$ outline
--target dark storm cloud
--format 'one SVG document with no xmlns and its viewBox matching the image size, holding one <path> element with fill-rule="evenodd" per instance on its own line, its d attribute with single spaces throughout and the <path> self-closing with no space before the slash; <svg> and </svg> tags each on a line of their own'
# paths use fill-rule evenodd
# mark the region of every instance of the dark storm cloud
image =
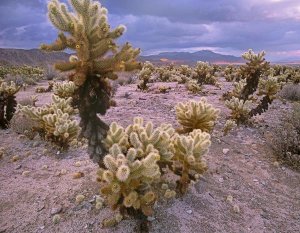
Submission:
<svg viewBox="0 0 300 233">
<path fill-rule="evenodd" d="M 299 54 L 295 51 L 300 50 L 300 0 L 184 0 L 102 0 L 102 4 L 109 9 L 109 19 L 113 26 L 124 23 L 128 30 L 120 42 L 130 41 L 135 47 L 140 47 L 145 54 L 160 51 L 195 50 L 202 48 L 210 48 L 216 51 L 239 54 L 249 48 L 256 50 L 264 49 L 274 57 L 278 55 Z M 0 0 L 0 47 L 8 47 L 29 48 L 38 47 L 40 43 L 55 40 L 56 31 L 49 22 L 46 15 L 47 9 L 46 0 Z"/>
</svg>

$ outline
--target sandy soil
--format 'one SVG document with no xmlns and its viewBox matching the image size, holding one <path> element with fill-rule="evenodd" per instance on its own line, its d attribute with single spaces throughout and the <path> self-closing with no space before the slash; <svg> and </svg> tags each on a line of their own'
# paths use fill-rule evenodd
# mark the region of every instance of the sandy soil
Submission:
<svg viewBox="0 0 300 233">
<path fill-rule="evenodd" d="M 222 127 L 229 112 L 219 98 L 232 84 L 222 81 L 222 90 L 211 86 L 205 86 L 206 96 L 209 102 L 221 109 L 220 118 L 212 136 L 212 146 L 208 156 L 209 170 L 200 181 L 190 188 L 188 194 L 182 198 L 169 201 L 162 201 L 157 204 L 154 218 L 151 223 L 150 232 L 170 233 L 181 232 L 189 233 L 203 232 L 207 233 L 218 232 L 251 232 L 255 233 L 266 232 L 300 232 L 300 174 L 282 165 L 276 166 L 276 160 L 269 145 L 269 140 L 272 136 L 269 129 L 275 126 L 283 109 L 290 109 L 290 104 L 283 104 L 279 101 L 275 101 L 269 111 L 256 119 L 257 123 L 251 128 L 241 127 L 228 135 L 222 136 Z M 103 229 L 101 225 L 102 219 L 112 216 L 113 212 L 107 207 L 96 211 L 94 197 L 99 191 L 99 184 L 95 181 L 97 166 L 90 161 L 85 149 L 73 149 L 64 153 L 60 153 L 47 143 L 40 140 L 31 141 L 8 130 L 0 130 L 0 147 L 5 147 L 6 153 L 0 161 L 0 233 L 32 233 L 51 233 L 122 232 L 126 233 L 135 232 L 136 221 L 132 219 L 123 220 L 118 226 L 108 229 Z M 168 83 L 163 84 L 172 88 L 167 94 L 157 94 L 156 90 L 160 83 L 154 83 L 147 94 L 137 91 L 134 84 L 120 87 L 116 94 L 117 107 L 111 108 L 104 118 L 107 123 L 117 121 L 125 126 L 132 122 L 133 116 L 142 116 L 147 120 L 151 120 L 157 125 L 164 122 L 171 123 L 177 127 L 174 107 L 177 102 L 193 99 L 200 99 L 201 95 L 188 94 L 183 85 Z M 38 94 L 37 106 L 50 102 L 51 93 Z M 33 94 L 34 88 L 33 87 L 19 93 L 17 98 L 20 99 Z M 85 200 L 79 205 L 75 203 L 75 199 L 78 194 L 85 194 Z M 52 222 L 53 215 L 59 213 L 61 220 L 57 225 Z M 74 172 L 84 172 L 84 177 L 77 179 L 73 179 Z M 13 156 L 19 156 L 19 160 L 12 162 Z M 232 202 L 227 200 L 228 195 L 234 197 Z M 229 149 L 228 153 L 224 154 L 222 149 Z M 80 160 L 81 167 L 74 165 Z M 42 85 L 47 86 L 46 81 Z"/>
</svg>

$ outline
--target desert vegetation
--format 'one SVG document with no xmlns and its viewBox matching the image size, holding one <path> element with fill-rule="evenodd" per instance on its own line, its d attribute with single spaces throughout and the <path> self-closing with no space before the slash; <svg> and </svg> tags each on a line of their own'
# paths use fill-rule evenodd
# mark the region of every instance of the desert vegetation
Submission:
<svg viewBox="0 0 300 233">
<path fill-rule="evenodd" d="M 299 192 L 294 195 L 286 192 L 299 191 L 300 147 L 300 67 L 294 66 L 273 65 L 265 59 L 265 51 L 256 53 L 251 49 L 242 54 L 245 64 L 221 66 L 199 61 L 192 65 L 155 65 L 148 61 L 142 63 L 137 60 L 141 49 L 135 49 L 127 42 L 123 45 L 117 45 L 117 39 L 122 36 L 126 28 L 122 25 L 112 29 L 107 18 L 108 11 L 96 0 L 70 0 L 71 7 L 57 0 L 51 0 L 48 4 L 48 17 L 53 25 L 59 32 L 56 40 L 51 44 L 42 44 L 41 49 L 48 52 L 70 49 L 74 52 L 68 60 L 44 68 L 24 66 L 16 67 L 0 66 L 0 170 L 5 174 L 0 197 L 12 198 L 1 203 L 1 218 L 8 216 L 1 227 L 0 232 L 100 232 L 180 232 L 188 225 L 187 232 L 196 232 L 194 228 L 201 224 L 205 232 L 240 232 L 244 231 L 261 232 L 285 231 L 296 232 L 300 224 L 294 224 L 299 216 Z M 38 203 L 34 214 L 36 221 L 24 210 L 23 223 L 17 224 L 12 215 L 19 216 L 18 209 L 22 204 L 14 204 L 18 198 L 30 198 L 30 194 L 34 196 L 29 202 L 34 206 Z M 248 225 L 248 221 L 255 217 L 259 218 L 258 222 L 256 227 Z M 215 217 L 224 224 L 224 229 L 214 225 Z M 259 208 L 263 208 L 261 213 L 254 212 Z M 234 226 L 228 223 L 231 218 L 234 222 Z M 48 196 L 43 200 L 38 199 L 44 195 Z M 284 216 L 284 221 L 275 215 Z M 32 190 L 30 184 L 37 189 Z"/>
</svg>

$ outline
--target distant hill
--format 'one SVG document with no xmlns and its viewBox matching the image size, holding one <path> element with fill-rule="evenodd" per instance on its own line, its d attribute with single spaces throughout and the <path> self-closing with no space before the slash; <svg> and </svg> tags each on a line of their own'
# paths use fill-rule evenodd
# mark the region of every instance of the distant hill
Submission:
<svg viewBox="0 0 300 233">
<path fill-rule="evenodd" d="M 138 60 L 143 61 L 149 61 L 157 65 L 169 64 L 172 63 L 177 64 L 181 64 L 194 65 L 198 61 L 203 61 L 215 64 L 231 64 L 229 63 L 237 64 L 246 62 L 240 57 L 238 57 L 231 55 L 225 55 L 213 52 L 209 50 L 202 50 L 197 52 L 192 53 L 188 52 L 164 52 L 156 55 L 142 56 L 139 57 Z M 0 65 L 21 65 L 40 66 L 44 66 L 48 64 L 52 64 L 58 61 L 68 61 L 70 54 L 63 52 L 44 52 L 38 49 L 28 49 L 30 50 L 22 49 L 4 48 L 0 48 Z M 284 60 L 279 60 L 271 62 L 274 64 L 300 64 L 299 58 L 287 58 Z"/>
<path fill-rule="evenodd" d="M 244 59 L 231 55 L 225 55 L 213 52 L 209 50 L 203 50 L 196 52 L 192 53 L 188 52 L 167 52 L 161 53 L 157 55 L 143 56 L 141 56 L 141 60 L 144 61 L 149 61 L 153 63 L 170 63 L 187 64 L 191 65 L 196 63 L 197 61 L 201 61 L 218 64 L 237 63 L 244 63 Z"/>
<path fill-rule="evenodd" d="M 12 49 L 0 48 L 0 65 L 22 65 L 39 66 L 43 66 L 48 64 L 52 64 L 59 60 L 68 60 L 68 59 L 70 55 L 64 52 L 49 52 L 51 53 L 44 52 L 38 49 L 32 49 L 28 50 L 22 49 Z"/>
</svg>

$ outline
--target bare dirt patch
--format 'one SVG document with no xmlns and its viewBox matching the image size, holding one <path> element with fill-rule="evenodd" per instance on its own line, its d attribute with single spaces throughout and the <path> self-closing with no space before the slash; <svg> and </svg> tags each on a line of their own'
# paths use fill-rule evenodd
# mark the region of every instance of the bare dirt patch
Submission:
<svg viewBox="0 0 300 233">
<path fill-rule="evenodd" d="M 280 101 L 275 101 L 270 110 L 261 116 L 257 117 L 255 127 L 241 127 L 228 135 L 222 136 L 222 129 L 229 112 L 219 98 L 229 88 L 231 84 L 223 80 L 221 90 L 212 86 L 205 86 L 204 90 L 209 91 L 206 95 L 208 102 L 221 109 L 221 115 L 212 136 L 212 145 L 208 158 L 209 170 L 198 183 L 191 187 L 187 195 L 182 198 L 169 201 L 162 201 L 157 204 L 154 219 L 151 224 L 151 232 L 209 232 L 300 232 L 300 174 L 282 165 L 273 165 L 276 160 L 268 144 L 271 135 L 268 130 L 275 125 L 279 118 L 282 110 L 290 110 L 290 104 L 283 105 Z M 97 165 L 92 163 L 89 159 L 85 149 L 72 149 L 67 152 L 59 152 L 48 143 L 40 140 L 29 141 L 9 130 L 0 130 L 0 147 L 5 147 L 6 153 L 0 161 L 0 232 L 14 232 L 18 233 L 35 232 L 83 233 L 88 232 L 135 232 L 136 221 L 132 219 L 127 219 L 121 222 L 117 227 L 109 229 L 101 228 L 102 219 L 112 216 L 113 212 L 107 207 L 96 211 L 94 197 L 99 191 L 99 185 L 96 181 Z M 150 84 L 150 91 L 146 93 L 138 91 L 135 84 L 121 86 L 116 94 L 117 107 L 111 108 L 103 119 L 108 123 L 116 121 L 125 126 L 131 123 L 134 116 L 142 116 L 147 120 L 152 120 L 156 126 L 164 122 L 170 123 L 177 127 L 175 112 L 175 103 L 191 99 L 199 99 L 204 95 L 194 95 L 187 92 L 184 86 L 173 83 L 163 83 L 172 89 L 166 94 L 157 93 L 157 88 L 161 83 Z M 51 102 L 51 93 L 37 94 L 39 99 L 37 106 Z M 35 94 L 33 86 L 19 93 L 17 99 Z M 78 194 L 83 194 L 85 199 L 80 205 L 76 204 L 75 199 Z M 58 224 L 53 224 L 52 219 L 55 214 L 59 214 L 61 218 Z M 85 175 L 79 179 L 73 179 L 73 174 L 80 171 Z M 20 159 L 12 163 L 12 158 L 17 155 Z M 228 153 L 223 153 L 223 149 L 229 149 Z M 80 167 L 74 164 L 80 160 Z M 47 87 L 47 82 L 40 84 Z"/>
</svg>

